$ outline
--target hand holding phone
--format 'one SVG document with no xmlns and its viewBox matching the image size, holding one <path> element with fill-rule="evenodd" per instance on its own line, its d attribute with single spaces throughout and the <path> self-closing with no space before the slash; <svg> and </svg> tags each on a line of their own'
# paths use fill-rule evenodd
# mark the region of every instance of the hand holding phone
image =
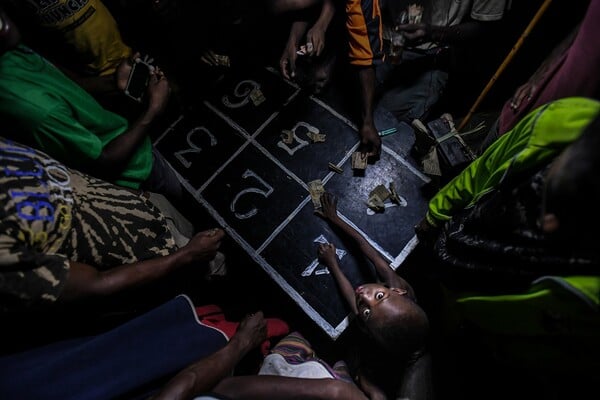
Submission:
<svg viewBox="0 0 600 400">
<path fill-rule="evenodd" d="M 141 103 L 146 93 L 151 73 L 155 69 L 152 65 L 138 57 L 134 59 L 124 92 L 128 96 L 136 101 Z"/>
<path fill-rule="evenodd" d="M 170 95 L 170 91 L 171 91 L 169 83 L 163 72 L 156 66 L 150 75 L 148 86 L 146 93 L 148 96 L 148 112 L 155 114 L 159 114 L 163 112 L 168 102 Z"/>
</svg>

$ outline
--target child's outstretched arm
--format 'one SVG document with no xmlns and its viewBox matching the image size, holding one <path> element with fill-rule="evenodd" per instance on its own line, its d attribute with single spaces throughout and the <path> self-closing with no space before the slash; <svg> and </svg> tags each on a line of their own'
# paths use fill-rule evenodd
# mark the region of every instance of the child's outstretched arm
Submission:
<svg viewBox="0 0 600 400">
<path fill-rule="evenodd" d="M 330 271 L 333 275 L 345 299 L 351 308 L 352 312 L 356 315 L 358 311 L 355 298 L 355 292 L 350 282 L 341 270 L 337 260 L 337 256 L 335 246 L 332 244 L 320 244 L 318 250 L 318 257 L 320 262 L 327 266 Z"/>
<path fill-rule="evenodd" d="M 407 285 L 406 281 L 396 274 L 379 252 L 373 248 L 369 242 L 352 227 L 337 215 L 337 200 L 335 196 L 330 193 L 326 192 L 321 197 L 321 202 L 322 208 L 321 215 L 332 225 L 338 228 L 350 237 L 356 242 L 364 256 L 368 258 L 374 266 L 377 274 L 382 281 L 392 287 L 404 287 Z"/>
</svg>

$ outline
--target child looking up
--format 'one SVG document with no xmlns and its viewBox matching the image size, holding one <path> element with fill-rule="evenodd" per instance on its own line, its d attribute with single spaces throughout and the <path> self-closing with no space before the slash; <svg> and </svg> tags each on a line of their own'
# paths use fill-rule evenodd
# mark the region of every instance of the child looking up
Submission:
<svg viewBox="0 0 600 400">
<path fill-rule="evenodd" d="M 414 291 L 410 284 L 396 273 L 376 250 L 353 228 L 337 215 L 337 200 L 332 194 L 325 192 L 321 198 L 322 210 L 321 214 L 328 223 L 348 236 L 356 243 L 364 256 L 373 264 L 379 281 L 372 283 L 366 283 L 354 288 L 338 264 L 334 244 L 321 244 L 318 249 L 319 260 L 328 267 L 353 313 L 357 316 L 361 327 L 375 346 L 362 343 L 356 376 L 361 387 L 368 394 L 382 394 L 380 386 L 369 381 L 375 376 L 382 377 L 386 375 L 381 373 L 381 368 L 392 374 L 393 384 L 399 380 L 395 367 L 400 367 L 406 372 L 422 356 L 429 327 L 427 315 L 417 303 Z"/>
</svg>

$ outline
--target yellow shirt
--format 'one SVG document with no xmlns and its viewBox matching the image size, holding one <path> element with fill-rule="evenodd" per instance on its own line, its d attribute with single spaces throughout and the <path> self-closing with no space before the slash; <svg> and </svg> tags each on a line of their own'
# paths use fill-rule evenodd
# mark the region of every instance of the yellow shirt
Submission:
<svg viewBox="0 0 600 400">
<path fill-rule="evenodd" d="M 116 22 L 110 12 L 100 0 L 25 0 L 35 13 L 41 27 L 50 30 L 59 34 L 68 46 L 72 47 L 85 64 L 88 75 L 106 75 L 114 73 L 118 65 L 122 59 L 131 55 L 132 51 L 123 41 Z"/>
</svg>

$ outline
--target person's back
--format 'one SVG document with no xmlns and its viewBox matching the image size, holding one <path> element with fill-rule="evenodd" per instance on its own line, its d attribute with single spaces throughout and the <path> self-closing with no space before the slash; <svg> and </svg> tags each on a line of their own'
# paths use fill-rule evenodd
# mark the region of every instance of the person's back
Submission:
<svg viewBox="0 0 600 400">
<path fill-rule="evenodd" d="M 580 135 L 586 125 L 600 109 L 600 103 L 591 99 L 574 97 L 556 100 L 534 110 L 525 117 L 508 133 L 496 141 L 481 155 L 452 180 L 438 191 L 430 200 L 427 214 L 419 226 L 418 233 L 424 233 L 431 227 L 439 228 L 461 210 L 471 207 L 481 198 L 489 192 L 497 188 L 503 180 L 516 175 L 547 162 Z M 426 234 L 421 238 L 426 241 Z"/>
<path fill-rule="evenodd" d="M 0 256 L 4 268 L 0 272 L 1 311 L 36 309 L 56 303 L 70 303 L 88 299 L 105 299 L 157 281 L 186 265 L 196 265 L 200 273 L 215 256 L 224 233 L 218 229 L 196 233 L 179 230 L 182 224 L 170 224 L 168 220 L 176 221 L 183 218 L 154 199 L 69 168 L 44 153 L 10 140 L 0 138 L 0 158 L 4 167 L 0 171 L 0 181 L 5 189 L 0 194 L 1 217 L 0 222 Z"/>
<path fill-rule="evenodd" d="M 385 62 L 378 68 L 376 77 L 382 94 L 379 105 L 391 111 L 400 119 L 409 123 L 415 119 L 428 118 L 431 110 L 438 102 L 445 90 L 453 66 L 451 60 L 451 47 L 466 47 L 473 43 L 475 38 L 484 37 L 489 31 L 494 22 L 503 19 L 508 3 L 504 0 L 483 1 L 479 0 L 463 1 L 433 0 L 434 1 L 398 2 L 386 3 L 383 12 L 384 30 L 390 37 L 384 48 L 388 48 Z M 397 50 L 393 43 L 399 35 L 401 44 Z"/>
<path fill-rule="evenodd" d="M 20 32 L 14 23 L 4 11 L 0 9 L 0 16 L 5 32 L 1 39 L 0 72 L 0 115 L 12 124 L 15 131 L 11 133 L 15 139 L 41 149 L 68 165 L 124 186 L 136 189 L 140 187 L 167 195 L 172 199 L 180 199 L 182 191 L 181 185 L 173 172 L 166 164 L 159 153 L 153 151 L 149 136 L 155 121 L 163 112 L 167 104 L 170 92 L 169 84 L 163 73 L 157 68 L 150 72 L 146 92 L 145 109 L 138 118 L 130 123 L 122 117 L 107 110 L 79 85 L 70 79 L 44 58 L 20 43 Z M 126 75 L 133 68 L 130 63 L 119 65 L 119 71 Z"/>
<path fill-rule="evenodd" d="M 67 0 L 59 0 L 51 2 L 42 2 L 35 0 L 9 0 L 10 5 L 28 24 L 35 28 L 36 42 L 43 44 L 46 55 L 55 60 L 66 57 L 72 69 L 80 74 L 90 76 L 100 76 L 113 74 L 122 59 L 131 56 L 132 50 L 123 41 L 117 24 L 110 12 L 100 0 L 75 1 Z"/>
<path fill-rule="evenodd" d="M 113 139 L 127 131 L 128 123 L 124 118 L 105 109 L 90 95 L 43 58 L 25 46 L 20 46 L 0 56 L 0 115 L 19 130 L 19 140 L 43 149 L 58 159 L 69 160 L 69 165 L 77 169 L 90 170 L 90 161 L 98 158 L 103 148 Z M 152 166 L 151 144 L 149 138 L 145 138 L 133 155 L 127 166 L 115 181 L 121 185 L 136 188 L 149 176 Z"/>
<path fill-rule="evenodd" d="M 177 248 L 164 216 L 144 197 L 109 183 L 71 169 L 42 153 L 0 137 L 0 156 L 6 169 L 4 174 L 0 175 L 3 190 L 0 194 L 0 206 L 2 210 L 2 233 L 4 246 L 0 249 L 0 257 L 14 262 L 14 273 L 3 272 L 4 282 L 13 282 L 7 287 L 3 286 L 3 310 L 12 306 L 51 303 L 59 298 L 67 283 L 71 261 L 95 265 L 100 271 L 124 264 L 167 255 L 174 252 Z M 36 294 L 20 292 L 24 282 L 36 281 Z"/>
<path fill-rule="evenodd" d="M 450 338 L 458 338 L 477 346 L 473 352 L 490 355 L 489 361 L 499 364 L 506 374 L 498 378 L 503 383 L 512 375 L 533 376 L 548 383 L 545 390 L 559 395 L 580 397 L 591 389 L 599 366 L 600 349 L 596 339 L 600 333 L 600 256 L 597 245 L 600 238 L 597 229 L 600 219 L 595 210 L 600 199 L 598 152 L 600 148 L 600 103 L 596 102 L 595 110 L 582 117 L 584 129 L 576 129 L 574 124 L 563 126 L 563 135 L 568 136 L 568 130 L 576 130 L 568 143 L 555 147 L 553 154 L 515 173 L 507 172 L 502 182 L 468 208 L 456 213 L 442 228 L 433 248 L 438 278 L 444 288 L 444 309 L 451 315 L 444 327 Z M 481 363 L 466 358 L 466 365 Z M 523 388 L 538 393 L 539 387 Z M 459 350 L 461 357 L 467 351 Z"/>
<path fill-rule="evenodd" d="M 570 35 L 565 38 L 549 56 L 525 85 L 521 86 L 514 96 L 505 103 L 499 117 L 498 133 L 503 134 L 512 129 L 519 120 L 530 111 L 553 100 L 566 97 L 579 96 L 600 99 L 600 78 L 597 72 L 600 67 L 600 46 L 597 39 L 600 34 L 597 21 L 600 16 L 600 0 L 591 0 L 581 22 Z"/>
</svg>

